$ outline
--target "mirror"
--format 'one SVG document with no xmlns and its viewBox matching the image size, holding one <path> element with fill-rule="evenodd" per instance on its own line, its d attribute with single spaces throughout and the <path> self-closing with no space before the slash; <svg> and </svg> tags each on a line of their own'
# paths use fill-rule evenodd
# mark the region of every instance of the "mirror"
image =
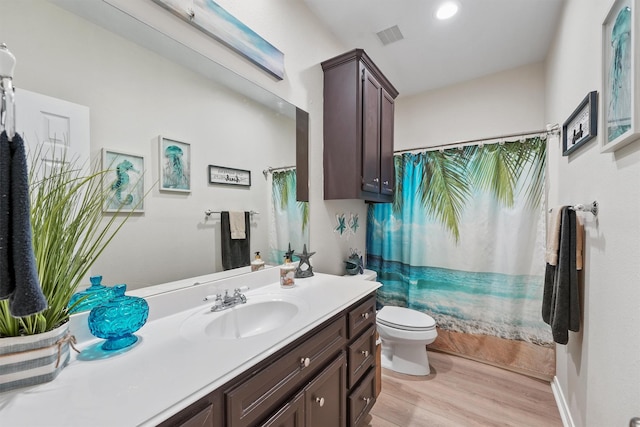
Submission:
<svg viewBox="0 0 640 427">
<path fill-rule="evenodd" d="M 192 49 L 101 0 L 52 0 L 48 2 L 0 2 L 0 40 L 6 43 L 18 60 L 14 78 L 18 101 L 20 88 L 88 106 L 90 110 L 91 157 L 99 156 L 103 148 L 144 158 L 146 190 L 158 182 L 160 169 L 159 136 L 182 142 L 190 147 L 190 190 L 185 192 L 161 191 L 155 186 L 144 200 L 144 213 L 134 214 L 96 262 L 91 273 L 103 275 L 105 284 L 125 283 L 133 289 L 206 274 L 222 270 L 220 211 L 255 211 L 250 220 L 250 251 L 267 253 L 270 245 L 269 215 L 272 211 L 269 172 L 263 175 L 263 170 L 296 164 L 296 134 L 306 136 L 307 129 L 301 132 L 295 117 L 306 113 L 223 67 Z M 210 183 L 209 165 L 250 171 L 251 186 Z M 44 128 L 43 134 L 54 132 Z M 207 217 L 206 210 L 215 211 Z"/>
</svg>

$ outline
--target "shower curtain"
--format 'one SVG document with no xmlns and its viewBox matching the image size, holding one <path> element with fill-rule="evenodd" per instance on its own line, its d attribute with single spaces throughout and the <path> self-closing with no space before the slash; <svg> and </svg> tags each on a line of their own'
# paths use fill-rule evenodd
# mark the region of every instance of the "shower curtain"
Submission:
<svg viewBox="0 0 640 427">
<path fill-rule="evenodd" d="M 429 348 L 455 353 L 543 378 L 550 378 L 554 375 L 555 356 L 549 327 L 540 319 L 544 269 L 544 245 L 545 217 L 543 207 L 544 176 L 546 143 L 541 137 L 535 137 L 519 141 L 395 155 L 396 191 L 394 204 L 373 204 L 369 206 L 367 236 L 367 268 L 376 271 L 383 285 L 378 292 L 378 305 L 404 306 L 427 313 L 434 318 L 439 328 L 437 339 Z"/>
<path fill-rule="evenodd" d="M 297 252 L 302 252 L 304 244 L 308 244 L 309 240 L 308 220 L 309 216 L 308 202 L 296 202 L 296 169 L 284 170 L 271 173 L 271 192 L 269 232 L 269 251 L 265 260 L 268 264 L 275 265 L 282 264 L 286 253 L 289 248 Z"/>
</svg>

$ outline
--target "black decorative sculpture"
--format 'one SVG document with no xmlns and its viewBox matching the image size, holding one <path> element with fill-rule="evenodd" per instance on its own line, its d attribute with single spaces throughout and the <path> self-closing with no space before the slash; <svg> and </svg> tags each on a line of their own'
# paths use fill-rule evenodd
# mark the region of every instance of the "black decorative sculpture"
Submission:
<svg viewBox="0 0 640 427">
<path fill-rule="evenodd" d="M 298 268 L 297 266 L 295 273 L 295 278 L 305 278 L 313 276 L 313 272 L 312 267 L 310 263 L 309 258 L 317 252 L 307 252 L 306 243 L 303 248 L 303 252 L 294 254 L 299 258 Z M 305 265 L 308 267 L 305 269 L 301 269 Z"/>
<path fill-rule="evenodd" d="M 285 256 L 287 260 L 288 258 L 292 263 L 293 261 L 292 257 L 294 254 L 294 250 L 291 249 L 291 246 L 289 242 L 288 247 L 288 251 L 285 252 Z"/>
<path fill-rule="evenodd" d="M 359 254 L 357 250 L 352 250 L 351 254 L 345 262 L 346 264 L 346 274 L 352 275 L 363 274 L 364 268 L 363 256 Z"/>
</svg>

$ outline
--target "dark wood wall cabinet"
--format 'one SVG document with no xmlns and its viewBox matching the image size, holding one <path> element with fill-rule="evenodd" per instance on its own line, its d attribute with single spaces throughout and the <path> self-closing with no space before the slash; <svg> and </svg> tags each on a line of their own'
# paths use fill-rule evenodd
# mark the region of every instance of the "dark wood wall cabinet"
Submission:
<svg viewBox="0 0 640 427">
<path fill-rule="evenodd" d="M 375 296 L 374 292 L 303 336 L 218 389 L 188 407 L 161 424 L 161 426 L 251 427 L 255 426 L 268 427 L 284 426 L 301 427 L 358 427 L 366 424 L 366 418 L 376 399 L 375 350 Z"/>
<path fill-rule="evenodd" d="M 323 62 L 324 82 L 324 199 L 361 199 L 374 202 L 392 202 L 395 176 L 393 156 L 394 144 L 394 102 L 399 93 L 362 49 L 356 49 Z"/>
</svg>

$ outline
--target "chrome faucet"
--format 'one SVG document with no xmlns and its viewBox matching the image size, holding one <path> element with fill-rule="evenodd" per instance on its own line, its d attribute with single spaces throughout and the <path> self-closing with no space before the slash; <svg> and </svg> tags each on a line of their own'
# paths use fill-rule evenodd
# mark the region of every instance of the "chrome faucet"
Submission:
<svg viewBox="0 0 640 427">
<path fill-rule="evenodd" d="M 222 311 L 240 304 L 244 304 L 247 300 L 246 296 L 241 292 L 244 290 L 249 288 L 247 287 L 243 288 L 238 288 L 234 289 L 234 294 L 230 296 L 228 290 L 225 290 L 224 296 L 221 294 L 216 294 L 215 297 L 214 304 L 211 308 L 211 311 L 214 312 Z M 213 298 L 213 296 L 208 296 L 204 298 L 205 301 L 209 300 Z"/>
</svg>

